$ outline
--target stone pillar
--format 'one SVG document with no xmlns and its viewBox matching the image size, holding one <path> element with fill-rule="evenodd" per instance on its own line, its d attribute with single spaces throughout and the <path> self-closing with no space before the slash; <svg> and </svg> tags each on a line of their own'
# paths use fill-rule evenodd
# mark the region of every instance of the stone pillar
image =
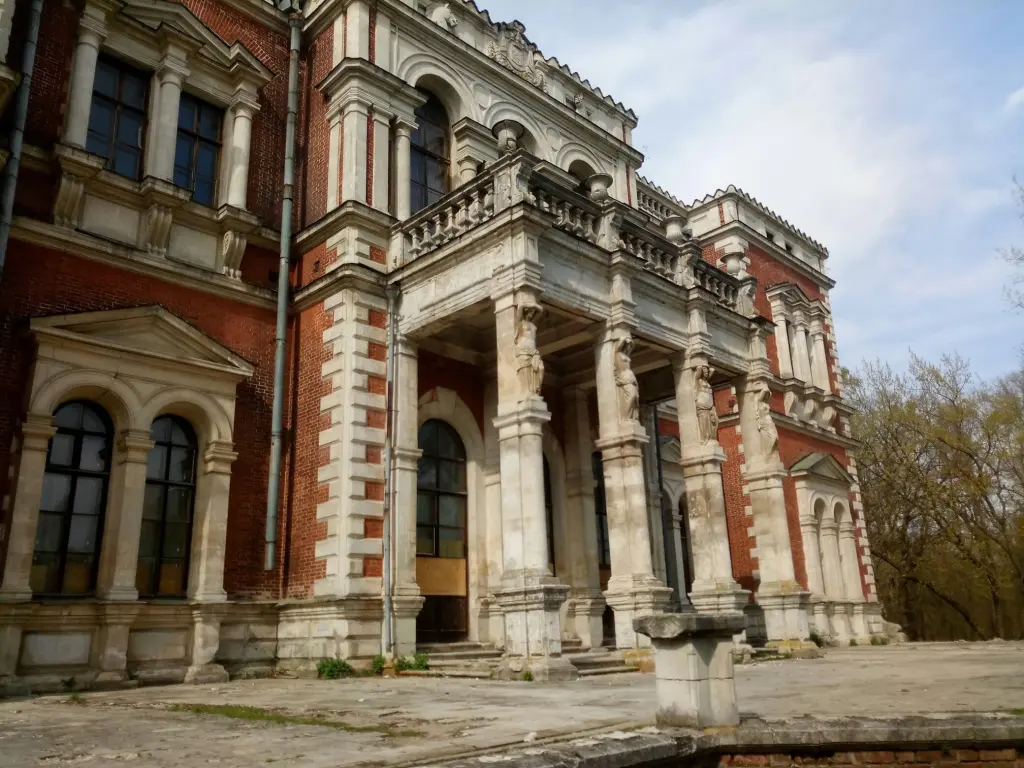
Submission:
<svg viewBox="0 0 1024 768">
<path fill-rule="evenodd" d="M 807 332 L 807 324 L 801 312 L 795 312 L 792 327 L 792 359 L 795 377 L 808 384 L 812 383 L 811 370 L 806 336 Z"/>
<path fill-rule="evenodd" d="M 181 91 L 184 80 L 189 74 L 184 61 L 167 57 L 157 75 L 159 90 L 156 124 L 154 130 L 155 140 L 152 156 L 152 166 L 147 174 L 169 182 L 173 182 L 175 152 Z"/>
<path fill-rule="evenodd" d="M 367 204 L 367 170 L 368 148 L 367 143 L 369 112 L 369 105 L 358 101 L 350 101 L 342 106 L 342 125 L 341 180 L 340 203 L 352 200 Z"/>
<path fill-rule="evenodd" d="M 329 125 L 328 134 L 328 160 L 326 206 L 326 212 L 332 211 L 339 206 L 340 193 L 342 150 L 341 140 L 342 134 L 342 117 L 340 111 L 333 111 L 327 115 Z"/>
<path fill-rule="evenodd" d="M 591 459 L 592 450 L 587 393 L 580 387 L 569 387 L 564 390 L 562 403 L 565 415 L 566 430 L 565 447 L 566 479 L 566 553 L 569 561 L 570 597 L 572 604 L 576 636 L 585 648 L 600 648 L 603 641 L 602 618 L 606 602 L 600 591 L 599 559 L 594 494 L 594 483 Z"/>
<path fill-rule="evenodd" d="M 367 202 L 372 207 L 385 213 L 389 211 L 390 146 L 390 114 L 376 106 L 373 111 L 372 124 L 371 128 L 373 140 L 372 175 L 372 197 Z"/>
<path fill-rule="evenodd" d="M 498 145 L 490 129 L 468 118 L 464 118 L 453 125 L 454 147 L 454 158 L 459 174 L 459 184 L 467 183 L 477 176 L 480 167 L 497 161 L 499 154 Z"/>
<path fill-rule="evenodd" d="M 810 328 L 811 342 L 813 350 L 813 357 L 812 384 L 827 393 L 831 393 L 831 387 L 829 379 L 826 357 L 824 333 L 820 320 L 815 319 L 811 324 Z"/>
<path fill-rule="evenodd" d="M 413 126 L 406 122 L 396 119 L 394 148 L 395 154 L 395 217 L 402 222 L 410 216 L 411 198 L 411 133 Z"/>
<path fill-rule="evenodd" d="M 418 461 L 422 453 L 418 446 L 418 357 L 416 345 L 403 335 L 396 338 L 397 374 L 393 395 L 396 413 L 394 456 L 395 463 L 393 480 L 395 484 L 396 502 L 393 518 L 394 583 L 392 594 L 395 614 L 393 628 L 394 652 L 396 656 L 405 656 L 415 652 L 416 636 L 416 620 L 424 601 L 416 579 L 416 537 Z"/>
<path fill-rule="evenodd" d="M 227 682 L 229 678 L 227 671 L 215 661 L 219 646 L 219 638 L 221 618 L 220 606 L 202 605 L 194 605 L 192 612 L 192 633 L 190 663 L 183 682 L 199 684 Z"/>
<path fill-rule="evenodd" d="M 106 20 L 107 9 L 101 5 L 89 3 L 85 6 L 80 22 L 76 46 L 73 57 L 72 68 L 68 89 L 68 98 L 62 142 L 85 150 L 95 76 L 99 50 L 108 32 Z"/>
<path fill-rule="evenodd" d="M 658 581 L 653 572 L 643 459 L 642 453 L 647 437 L 639 421 L 639 394 L 636 380 L 631 368 L 632 338 L 625 327 L 608 327 L 596 342 L 596 376 L 600 436 L 595 447 L 602 452 L 611 564 L 611 573 L 605 595 L 607 603 L 613 608 L 616 628 L 616 644 L 619 648 L 630 649 L 649 646 L 649 639 L 634 630 L 633 618 L 664 611 L 671 598 L 671 590 Z"/>
<path fill-rule="evenodd" d="M 229 495 L 232 463 L 238 457 L 229 441 L 210 441 L 202 457 L 202 471 L 198 479 L 191 546 L 191 563 L 187 593 L 190 600 L 197 603 L 218 603 L 226 601 L 227 597 L 223 587 Z"/>
<path fill-rule="evenodd" d="M 39 511 L 49 440 L 56 432 L 50 414 L 29 413 L 21 427 L 21 449 L 13 484 L 14 495 L 9 528 L 6 559 L 0 591 L 0 602 L 14 602 L 31 600 L 32 594 L 30 580 Z"/>
<path fill-rule="evenodd" d="M 149 430 L 125 430 L 118 437 L 115 466 L 111 475 L 96 591 L 97 597 L 109 601 L 134 601 L 138 599 L 136 580 L 149 451 L 153 446 Z"/>
<path fill-rule="evenodd" d="M 229 152 L 227 204 L 242 209 L 246 208 L 250 158 L 252 119 L 259 106 L 248 99 L 239 99 L 232 107 Z"/>
<path fill-rule="evenodd" d="M 504 620 L 495 597 L 500 590 L 503 565 L 503 542 L 501 508 L 500 449 L 497 430 L 493 421 L 498 411 L 497 379 L 492 377 L 487 380 L 484 387 L 484 449 L 485 453 L 483 473 L 484 477 L 486 542 L 487 596 L 481 612 L 486 614 L 488 631 L 487 638 L 497 647 L 502 648 L 505 644 Z"/>
<path fill-rule="evenodd" d="M 844 594 L 848 599 L 859 602 L 864 600 L 854 528 L 851 519 L 847 516 L 840 520 L 838 529 L 839 551 L 844 589 Z"/>
<path fill-rule="evenodd" d="M 558 582 L 549 570 L 543 474 L 542 428 L 551 418 L 540 392 L 544 368 L 536 343 L 536 319 L 542 310 L 533 289 L 522 288 L 495 296 L 498 390 L 498 413 L 493 422 L 498 432 L 501 497 L 503 564 L 501 588 L 496 597 L 504 615 L 506 655 L 498 676 L 516 680 L 528 671 L 537 680 L 574 679 L 576 670 L 561 654 L 560 606 L 567 598 L 568 588 Z"/>
<path fill-rule="evenodd" d="M 794 374 L 793 364 L 791 355 L 790 324 L 785 314 L 784 308 L 779 304 L 773 304 L 772 309 L 773 318 L 775 323 L 775 336 L 780 376 L 784 379 L 792 378 Z"/>
<path fill-rule="evenodd" d="M 735 727 L 740 720 L 735 691 L 732 636 L 744 632 L 746 620 L 742 613 L 707 615 L 691 612 L 648 616 L 635 619 L 636 630 L 650 638 L 654 646 L 657 702 L 656 722 L 657 726 L 694 728 Z"/>
<path fill-rule="evenodd" d="M 801 517 L 801 530 L 805 559 L 805 565 L 808 583 L 808 590 L 813 594 L 821 595 L 825 593 L 821 564 L 821 554 L 819 546 L 819 538 L 818 534 L 819 526 L 817 521 L 810 517 Z"/>
<path fill-rule="evenodd" d="M 104 604 L 99 605 L 99 626 L 91 647 L 90 667 L 98 673 L 91 686 L 96 688 L 109 687 L 119 688 L 136 686 L 138 681 L 129 681 L 127 670 L 127 654 L 129 638 L 132 624 L 141 608 L 141 604 L 136 602 Z"/>
<path fill-rule="evenodd" d="M 749 490 L 755 532 L 760 578 L 756 601 L 764 612 L 766 631 L 770 645 L 782 645 L 795 649 L 809 648 L 814 644 L 806 643 L 809 631 L 805 606 L 809 596 L 796 581 L 782 480 L 787 473 L 779 457 L 778 436 L 770 406 L 767 363 L 763 353 L 763 340 L 759 335 L 751 341 L 756 352 L 749 377 L 736 380 L 746 470 L 745 477 Z"/>
<path fill-rule="evenodd" d="M 643 428 L 650 439 L 643 453 L 646 482 L 648 515 L 652 558 L 652 567 L 655 577 L 661 582 L 670 586 L 668 578 L 664 536 L 663 507 L 663 492 L 658 464 L 659 449 L 656 443 L 657 428 L 656 421 L 656 408 L 650 407 L 643 410 Z"/>
<path fill-rule="evenodd" d="M 717 438 L 717 421 L 710 381 L 713 372 L 703 354 L 689 355 L 680 352 L 673 361 L 681 447 L 681 465 L 683 470 L 693 559 L 694 579 L 689 599 L 698 611 L 713 613 L 730 613 L 742 610 L 749 601 L 749 592 L 740 588 L 733 575 L 721 468 L 726 458 Z"/>
<path fill-rule="evenodd" d="M 821 521 L 820 530 L 820 542 L 822 558 L 822 571 L 824 594 L 832 600 L 841 600 L 846 597 L 844 588 L 838 539 L 838 527 L 830 510 Z"/>
</svg>

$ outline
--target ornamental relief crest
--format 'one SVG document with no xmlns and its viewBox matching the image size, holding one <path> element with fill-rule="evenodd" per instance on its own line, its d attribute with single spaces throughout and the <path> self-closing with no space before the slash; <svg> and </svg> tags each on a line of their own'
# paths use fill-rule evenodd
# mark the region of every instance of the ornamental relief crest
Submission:
<svg viewBox="0 0 1024 768">
<path fill-rule="evenodd" d="M 546 90 L 544 66 L 534 46 L 525 39 L 525 26 L 516 20 L 510 23 L 498 23 L 498 41 L 489 43 L 486 54 L 498 63 L 540 89 Z"/>
</svg>

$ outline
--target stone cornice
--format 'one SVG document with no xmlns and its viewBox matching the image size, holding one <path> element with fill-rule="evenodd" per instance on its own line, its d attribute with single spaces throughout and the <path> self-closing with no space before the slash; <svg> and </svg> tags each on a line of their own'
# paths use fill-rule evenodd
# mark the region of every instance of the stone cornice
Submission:
<svg viewBox="0 0 1024 768">
<path fill-rule="evenodd" d="M 347 201 L 299 232 L 295 235 L 293 254 L 303 254 L 324 243 L 347 227 L 359 227 L 377 235 L 383 240 L 387 239 L 390 228 L 396 221 L 393 217 L 358 201 Z"/>
<path fill-rule="evenodd" d="M 381 297 L 385 296 L 384 276 L 368 266 L 356 263 L 345 263 L 308 284 L 293 295 L 290 311 L 294 313 L 300 312 L 346 288 L 352 288 L 373 293 Z"/>
</svg>

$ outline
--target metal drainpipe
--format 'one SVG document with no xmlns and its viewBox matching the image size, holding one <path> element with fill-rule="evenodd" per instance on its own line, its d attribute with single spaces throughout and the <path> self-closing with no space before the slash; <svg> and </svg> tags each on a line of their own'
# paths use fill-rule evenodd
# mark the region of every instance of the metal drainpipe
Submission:
<svg viewBox="0 0 1024 768">
<path fill-rule="evenodd" d="M 24 137 L 24 131 L 27 120 L 29 99 L 43 4 L 43 0 L 33 0 L 29 8 L 30 13 L 28 33 L 22 55 L 22 77 L 16 96 L 14 122 L 9 142 L 9 155 L 4 172 L 2 191 L 0 195 L 0 281 L 2 278 L 13 215 L 13 207 Z"/>
<path fill-rule="evenodd" d="M 277 293 L 277 309 L 275 343 L 271 446 L 265 538 L 265 570 L 274 570 L 276 562 L 276 539 L 282 453 L 283 407 L 287 314 L 289 295 L 290 242 L 292 230 L 296 120 L 298 101 L 299 50 L 301 39 L 301 15 L 293 14 L 289 17 L 290 33 L 290 50 L 288 84 L 288 99 L 283 196 L 280 233 L 280 254 Z"/>
<path fill-rule="evenodd" d="M 398 413 L 395 389 L 397 357 L 395 348 L 397 335 L 397 308 L 400 295 L 400 285 L 394 284 L 387 288 L 388 311 L 387 376 L 387 426 L 385 440 L 385 500 L 383 542 L 383 590 L 384 614 L 383 655 L 390 656 L 393 651 L 392 580 L 392 528 L 394 517 L 396 491 L 393 477 L 394 469 L 394 436 L 396 431 Z"/>
</svg>

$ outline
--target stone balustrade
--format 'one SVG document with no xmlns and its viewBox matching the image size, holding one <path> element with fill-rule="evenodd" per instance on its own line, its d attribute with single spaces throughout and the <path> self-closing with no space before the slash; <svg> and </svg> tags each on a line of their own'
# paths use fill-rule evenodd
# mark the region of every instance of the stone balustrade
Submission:
<svg viewBox="0 0 1024 768">
<path fill-rule="evenodd" d="M 702 260 L 698 259 L 694 264 L 694 278 L 698 286 L 713 294 L 716 298 L 718 303 L 727 308 L 736 311 L 739 289 L 739 281 L 735 278 Z"/>
<path fill-rule="evenodd" d="M 495 206 L 494 202 L 495 182 L 494 177 L 488 174 L 480 177 L 409 219 L 402 227 L 406 238 L 405 261 L 410 261 L 433 251 L 493 217 Z"/>
<path fill-rule="evenodd" d="M 598 227 L 602 210 L 598 205 L 571 191 L 558 186 L 546 179 L 530 180 L 527 202 L 555 217 L 554 227 L 594 244 L 598 242 L 599 234 Z"/>
<path fill-rule="evenodd" d="M 657 221 L 662 220 L 677 213 L 652 196 L 648 194 L 638 184 L 637 196 L 638 208 L 643 212 L 649 215 Z"/>
</svg>

